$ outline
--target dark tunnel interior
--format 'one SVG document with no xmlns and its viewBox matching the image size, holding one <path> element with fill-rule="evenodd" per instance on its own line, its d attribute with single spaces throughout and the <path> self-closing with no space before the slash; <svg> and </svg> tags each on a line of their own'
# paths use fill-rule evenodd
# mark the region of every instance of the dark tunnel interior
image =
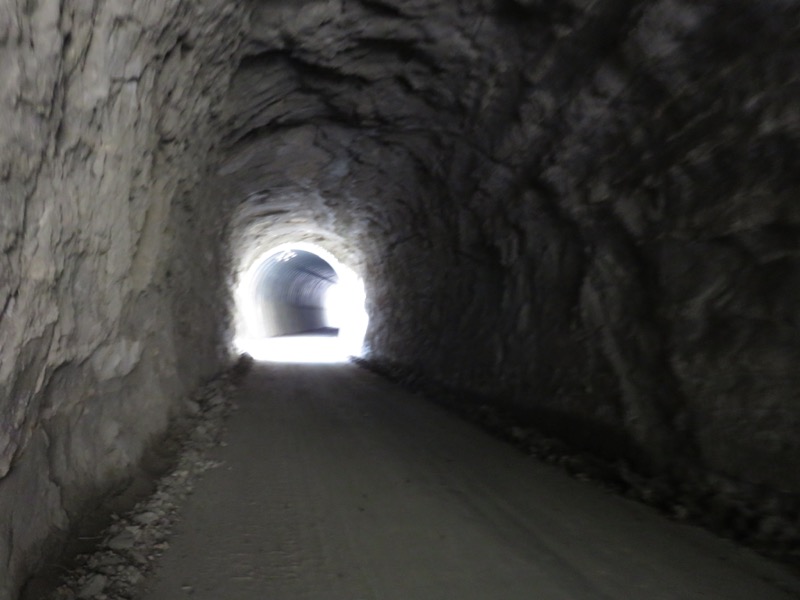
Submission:
<svg viewBox="0 0 800 600">
<path fill-rule="evenodd" d="M 506 418 L 509 432 L 536 428 L 562 445 L 608 461 L 615 478 L 657 482 L 636 497 L 699 515 L 723 514 L 723 526 L 756 544 L 800 547 L 800 4 L 795 0 L 381 0 L 195 0 L 108 2 L 69 0 L 4 0 L 0 5 L 0 295 L 0 600 L 12 598 L 26 576 L 45 560 L 45 548 L 101 496 L 135 472 L 151 447 L 187 409 L 185 399 L 247 352 L 257 360 L 261 342 L 317 337 L 384 374 L 450 395 L 461 410 Z"/>
</svg>

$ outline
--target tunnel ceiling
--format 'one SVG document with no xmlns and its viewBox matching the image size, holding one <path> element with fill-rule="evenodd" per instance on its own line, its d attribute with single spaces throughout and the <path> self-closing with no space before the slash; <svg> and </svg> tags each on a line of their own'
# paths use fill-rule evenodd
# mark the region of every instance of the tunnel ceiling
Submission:
<svg viewBox="0 0 800 600">
<path fill-rule="evenodd" d="M 0 243 L 0 532 L 0 596 L 18 586 L 56 528 L 66 528 L 89 499 L 124 478 L 180 409 L 182 396 L 230 360 L 236 279 L 267 250 L 285 243 L 314 242 L 363 277 L 368 297 L 370 357 L 502 409 L 581 448 L 679 477 L 708 475 L 798 494 L 800 354 L 800 151 L 800 8 L 795 0 L 491 0 L 145 1 L 9 0 L 0 7 Z"/>
<path fill-rule="evenodd" d="M 513 39 L 501 49 L 496 41 L 510 32 L 492 18 L 498 8 L 474 3 L 443 6 L 439 3 L 307 2 L 295 8 L 274 4 L 255 4 L 249 36 L 243 48 L 244 56 L 232 84 L 224 145 L 228 152 L 218 171 L 228 189 L 247 202 L 253 222 L 268 221 L 273 236 L 283 228 L 300 233 L 316 226 L 330 234 L 338 232 L 364 253 L 385 252 L 375 245 L 374 239 L 392 239 L 391 243 L 424 243 L 426 223 L 446 212 L 447 197 L 442 185 L 454 153 L 477 150 L 469 125 L 490 116 L 476 113 L 484 106 L 507 113 L 494 119 L 513 118 L 512 96 L 518 92 L 520 75 L 509 65 L 521 52 Z"/>
</svg>

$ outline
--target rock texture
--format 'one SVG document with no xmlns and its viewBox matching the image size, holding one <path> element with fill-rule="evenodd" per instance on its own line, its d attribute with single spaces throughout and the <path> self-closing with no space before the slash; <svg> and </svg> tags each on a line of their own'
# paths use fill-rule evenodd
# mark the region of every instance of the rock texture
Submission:
<svg viewBox="0 0 800 600">
<path fill-rule="evenodd" d="M 233 66 L 243 14 L 235 6 L 216 1 L 115 2 L 39 0 L 9 0 L 0 5 L 0 165 L 0 551 L 0 598 L 11 598 L 32 566 L 39 560 L 48 540 L 63 534 L 74 516 L 96 496 L 124 479 L 147 445 L 163 433 L 183 394 L 220 369 L 227 357 L 220 349 L 225 321 L 208 318 L 225 312 L 219 202 L 201 202 L 196 186 L 202 180 L 214 141 L 213 117 Z"/>
<path fill-rule="evenodd" d="M 158 481 L 154 492 L 150 497 L 139 502 L 123 515 L 113 515 L 113 523 L 100 534 L 102 541 L 94 551 L 77 557 L 75 566 L 48 597 L 57 600 L 95 599 L 100 600 L 122 600 L 139 596 L 138 591 L 147 575 L 153 571 L 159 558 L 169 546 L 169 538 L 179 517 L 179 509 L 189 495 L 193 493 L 196 481 L 206 471 L 219 467 L 224 463 L 206 458 L 209 448 L 226 444 L 221 439 L 225 429 L 224 421 L 236 407 L 232 400 L 235 382 L 250 368 L 246 361 L 241 361 L 234 369 L 206 385 L 187 402 L 186 415 L 180 419 L 179 455 L 172 470 Z M 31 597 L 31 590 L 26 588 L 26 597 Z"/>
<path fill-rule="evenodd" d="M 222 291 L 261 251 L 284 242 L 316 242 L 365 278 L 371 315 L 371 358 L 486 398 L 552 435 L 611 459 L 625 457 L 644 471 L 689 477 L 700 470 L 756 486 L 800 495 L 800 411 L 798 405 L 800 346 L 800 188 L 799 171 L 800 10 L 794 0 L 618 0 L 541 2 L 536 0 L 306 0 L 299 2 L 12 0 L 0 7 L 0 194 L 0 583 L 0 598 L 11 594 L 47 539 L 91 496 L 125 473 L 149 439 L 163 430 L 180 394 L 223 364 L 231 303 Z"/>
<path fill-rule="evenodd" d="M 474 0 L 456 3 L 368 1 L 257 5 L 239 71 L 233 81 L 222 180 L 278 227 L 305 213 L 362 251 L 372 312 L 371 346 L 374 360 L 400 364 L 435 380 L 485 395 L 512 408 L 523 418 L 596 453 L 635 459 L 643 470 L 714 470 L 757 484 L 800 493 L 795 465 L 800 455 L 797 363 L 800 358 L 800 212 L 796 158 L 800 136 L 798 107 L 798 7 L 792 2 L 575 1 L 554 3 Z"/>
</svg>

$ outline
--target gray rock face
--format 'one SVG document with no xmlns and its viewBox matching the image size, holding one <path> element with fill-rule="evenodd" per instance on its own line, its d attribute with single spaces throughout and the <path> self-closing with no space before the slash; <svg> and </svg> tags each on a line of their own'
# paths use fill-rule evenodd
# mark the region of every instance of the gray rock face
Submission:
<svg viewBox="0 0 800 600">
<path fill-rule="evenodd" d="M 150 2 L 10 1 L 0 7 L 0 174 L 0 546 L 0 598 L 12 597 L 49 537 L 68 526 L 71 519 L 95 495 L 125 476 L 150 441 L 163 432 L 183 393 L 221 367 L 220 338 L 226 322 L 197 317 L 210 311 L 224 312 L 221 233 L 222 203 L 196 201 L 203 194 L 194 190 L 203 177 L 214 140 L 212 123 L 215 107 L 226 90 L 243 16 L 226 2 Z"/>
<path fill-rule="evenodd" d="M 320 229 L 334 232 L 360 250 L 370 291 L 372 358 L 405 365 L 432 379 L 487 395 L 576 444 L 612 455 L 642 458 L 643 468 L 683 470 L 689 464 L 796 493 L 800 485 L 794 465 L 800 456 L 798 385 L 800 282 L 800 210 L 796 159 L 800 130 L 797 104 L 798 10 L 792 3 L 700 2 L 475 2 L 453 5 L 431 2 L 306 2 L 301 8 L 270 4 L 256 7 L 242 65 L 233 80 L 226 141 L 229 153 L 219 175 L 247 203 L 249 213 L 270 220 L 269 230 L 288 228 L 298 212 Z"/>
<path fill-rule="evenodd" d="M 365 277 L 371 316 L 369 343 L 374 360 L 402 364 L 424 377 L 482 395 L 574 444 L 611 456 L 638 457 L 644 468 L 685 473 L 690 466 L 798 495 L 800 352 L 800 183 L 796 159 L 800 145 L 798 7 L 791 1 L 680 0 L 561 2 L 509 0 L 312 0 L 301 2 L 105 2 L 12 0 L 0 8 L 0 196 L 0 583 L 0 598 L 9 597 L 55 528 L 64 528 L 88 498 L 121 476 L 180 406 L 181 394 L 223 364 L 231 303 L 223 288 L 263 250 L 287 241 L 315 241 Z"/>
</svg>

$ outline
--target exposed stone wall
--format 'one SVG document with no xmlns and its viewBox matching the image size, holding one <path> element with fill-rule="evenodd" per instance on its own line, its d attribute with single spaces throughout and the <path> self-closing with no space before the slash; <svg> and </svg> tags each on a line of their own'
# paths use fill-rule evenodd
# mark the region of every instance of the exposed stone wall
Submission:
<svg viewBox="0 0 800 600">
<path fill-rule="evenodd" d="M 601 447 L 614 430 L 644 452 L 660 467 L 681 458 L 753 482 L 800 493 L 800 479 L 794 466 L 800 457 L 798 389 L 800 282 L 800 210 L 795 156 L 800 142 L 800 115 L 792 99 L 798 88 L 798 12 L 778 3 L 680 2 L 623 3 L 599 2 L 586 12 L 550 16 L 557 34 L 545 50 L 526 49 L 526 71 L 513 76 L 500 97 L 514 95 L 513 117 L 469 133 L 468 139 L 490 156 L 455 155 L 448 166 L 449 192 L 465 226 L 455 242 L 460 251 L 439 269 L 449 275 L 439 285 L 439 305 L 449 308 L 444 326 L 428 319 L 429 312 L 403 312 L 404 326 L 390 331 L 441 331 L 422 343 L 410 335 L 393 342 L 395 361 L 413 354 L 436 377 L 501 396 L 578 444 Z M 516 28 L 539 22 L 542 14 L 519 12 Z M 414 254 L 410 248 L 406 254 L 394 254 L 388 272 Z M 471 331 L 472 344 L 455 336 Z"/>
<path fill-rule="evenodd" d="M 0 6 L 0 247 L 0 599 L 11 595 L 54 527 L 64 527 L 86 499 L 123 475 L 152 437 L 164 430 L 176 398 L 222 363 L 230 302 L 221 289 L 263 249 L 291 240 L 318 243 L 365 277 L 369 296 L 372 356 L 502 403 L 546 430 L 608 456 L 643 456 L 642 466 L 682 471 L 688 464 L 800 494 L 798 382 L 800 346 L 800 206 L 798 198 L 800 15 L 793 0 L 618 0 L 541 2 L 530 0 L 306 0 L 298 2 L 12 0 Z"/>
<path fill-rule="evenodd" d="M 456 387 L 485 394 L 575 443 L 613 456 L 642 457 L 641 467 L 682 470 L 690 463 L 752 482 L 800 493 L 798 384 L 800 284 L 800 210 L 796 161 L 800 132 L 797 104 L 798 10 L 794 2 L 684 1 L 516 2 L 512 1 L 398 2 L 372 0 L 259 5 L 246 47 L 247 56 L 235 80 L 228 171 L 244 198 L 275 188 L 296 191 L 297 203 L 281 206 L 288 213 L 303 209 L 303 190 L 315 190 L 340 235 L 354 241 L 366 257 L 372 316 L 370 339 L 374 359 L 403 364 Z"/>
<path fill-rule="evenodd" d="M 214 136 L 213 117 L 233 65 L 243 15 L 225 2 L 146 1 L 10 0 L 0 6 L 0 147 L 0 549 L 0 598 L 12 597 L 28 569 L 36 563 L 47 539 L 67 526 L 86 501 L 123 478 L 154 437 L 162 433 L 182 394 L 223 365 L 216 317 L 224 310 L 220 243 L 225 213 L 217 197 L 198 204 L 195 188 L 204 175 Z"/>
<path fill-rule="evenodd" d="M 560 24 L 566 33 L 542 54 L 525 60 L 529 85 L 517 109 L 521 118 L 509 127 L 479 132 L 490 156 L 515 168 L 511 181 L 491 184 L 494 166 L 454 160 L 451 180 L 461 180 L 450 192 L 466 200 L 476 238 L 494 259 L 483 279 L 472 278 L 477 289 L 489 285 L 497 302 L 495 311 L 481 306 L 481 294 L 453 293 L 451 304 L 457 317 L 448 330 L 466 330 L 477 320 L 496 358 L 488 380 L 503 380 L 516 404 L 558 424 L 563 434 L 584 430 L 582 421 L 598 422 L 623 432 L 659 466 L 685 456 L 705 468 L 800 493 L 800 479 L 792 465 L 800 458 L 798 384 L 800 284 L 800 188 L 794 161 L 800 141 L 800 114 L 792 99 L 798 87 L 798 11 L 780 3 L 681 2 L 599 3 Z M 433 349 L 431 367 L 475 386 L 468 378 L 487 363 L 482 359 L 470 369 L 469 355 L 446 361 Z M 490 198 L 505 197 L 502 211 L 493 210 Z"/>
</svg>

